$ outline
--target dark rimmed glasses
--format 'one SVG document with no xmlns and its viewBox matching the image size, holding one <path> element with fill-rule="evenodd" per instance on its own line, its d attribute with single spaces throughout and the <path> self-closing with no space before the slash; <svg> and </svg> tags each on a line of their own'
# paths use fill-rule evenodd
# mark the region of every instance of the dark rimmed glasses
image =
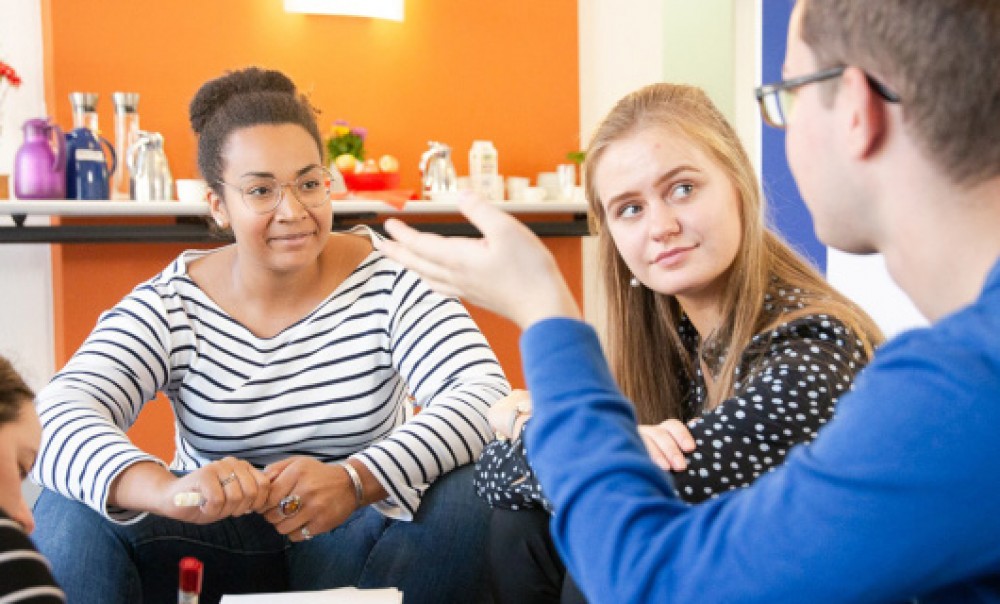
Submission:
<svg viewBox="0 0 1000 604">
<path fill-rule="evenodd" d="M 306 207 L 318 207 L 331 200 L 332 176 L 330 170 L 317 166 L 308 170 L 290 182 L 279 182 L 275 177 L 260 175 L 244 175 L 237 185 L 220 180 L 219 183 L 238 190 L 246 206 L 256 214 L 266 214 L 274 211 L 282 201 L 284 187 L 290 187 L 293 194 L 300 204 Z"/>
<path fill-rule="evenodd" d="M 755 89 L 755 95 L 758 101 L 763 119 L 770 126 L 783 130 L 787 125 L 787 118 L 791 113 L 795 99 L 794 90 L 807 84 L 829 80 L 841 76 L 848 66 L 839 66 L 822 70 L 815 73 L 760 86 Z M 896 103 L 902 102 L 900 97 L 894 92 L 870 75 L 865 73 L 868 84 L 885 102 Z"/>
</svg>

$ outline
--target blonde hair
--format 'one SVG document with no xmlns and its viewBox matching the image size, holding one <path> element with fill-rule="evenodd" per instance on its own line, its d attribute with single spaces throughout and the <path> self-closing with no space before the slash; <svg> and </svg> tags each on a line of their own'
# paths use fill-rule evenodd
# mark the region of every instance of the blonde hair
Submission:
<svg viewBox="0 0 1000 604">
<path fill-rule="evenodd" d="M 826 314 L 844 323 L 862 343 L 867 358 L 882 337 L 877 327 L 861 309 L 833 289 L 816 270 L 767 227 L 763 200 L 752 165 L 733 128 L 701 89 L 689 86 L 661 83 L 639 89 L 619 101 L 596 130 L 586 151 L 584 182 L 594 230 L 598 235 L 599 258 L 608 310 L 606 342 L 612 370 L 624 394 L 633 400 L 642 423 L 655 423 L 668 418 L 685 418 L 685 392 L 695 369 L 677 331 L 683 315 L 676 298 L 641 287 L 629 287 L 632 276 L 607 229 L 603 206 L 597 189 L 595 173 L 610 144 L 648 128 L 661 128 L 673 132 L 700 148 L 727 174 L 738 196 L 741 227 L 741 243 L 729 272 L 721 306 L 724 319 L 717 332 L 719 350 L 727 350 L 713 395 L 706 408 L 711 409 L 733 394 L 734 374 L 753 336 L 805 315 Z M 799 291 L 800 308 L 783 309 L 776 294 L 772 310 L 765 309 L 765 296 L 782 288 Z"/>
</svg>

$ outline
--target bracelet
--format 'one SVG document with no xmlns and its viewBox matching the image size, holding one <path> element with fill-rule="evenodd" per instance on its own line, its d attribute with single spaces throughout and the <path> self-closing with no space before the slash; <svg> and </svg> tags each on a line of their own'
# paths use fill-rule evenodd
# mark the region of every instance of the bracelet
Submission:
<svg viewBox="0 0 1000 604">
<path fill-rule="evenodd" d="M 345 461 L 338 464 L 345 469 L 353 485 L 354 489 L 356 506 L 360 508 L 363 504 L 364 498 L 363 487 L 361 479 L 356 469 L 352 465 Z"/>
</svg>

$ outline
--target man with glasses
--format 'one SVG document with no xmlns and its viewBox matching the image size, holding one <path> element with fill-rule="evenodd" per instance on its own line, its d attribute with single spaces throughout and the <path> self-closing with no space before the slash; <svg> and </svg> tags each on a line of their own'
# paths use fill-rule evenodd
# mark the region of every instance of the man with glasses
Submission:
<svg viewBox="0 0 1000 604">
<path fill-rule="evenodd" d="M 757 90 L 766 122 L 787 129 L 788 159 L 822 242 L 853 253 L 883 252 L 891 274 L 933 324 L 887 342 L 839 405 L 837 415 L 810 446 L 793 450 L 785 464 L 746 488 L 693 507 L 682 503 L 650 461 L 635 428 L 633 411 L 614 386 L 599 348 L 572 325 L 579 314 L 566 291 L 538 284 L 536 311 L 523 324 L 522 353 L 535 413 L 525 441 L 533 466 L 555 507 L 552 532 L 567 566 L 592 602 L 1000 602 L 1000 491 L 994 479 L 1000 455 L 1000 167 L 1000 2 L 993 0 L 800 0 L 792 15 L 783 81 Z M 482 245 L 463 245 L 460 260 L 451 261 L 460 245 L 386 225 L 400 243 L 380 245 L 445 288 L 504 311 L 518 300 L 485 282 L 457 276 L 474 267 L 512 265 L 539 283 L 562 282 L 523 228 L 484 204 L 467 204 L 464 211 L 486 236 Z"/>
</svg>

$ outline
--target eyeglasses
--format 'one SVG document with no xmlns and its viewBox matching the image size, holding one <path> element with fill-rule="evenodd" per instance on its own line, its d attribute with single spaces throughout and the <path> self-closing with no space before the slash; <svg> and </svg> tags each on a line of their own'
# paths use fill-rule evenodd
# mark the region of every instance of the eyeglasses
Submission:
<svg viewBox="0 0 1000 604">
<path fill-rule="evenodd" d="M 247 175 L 242 177 L 237 185 L 220 180 L 219 183 L 239 190 L 243 201 L 249 209 L 258 214 L 266 214 L 274 211 L 282 201 L 284 187 L 291 187 L 292 193 L 301 205 L 308 207 L 318 207 L 331 200 L 332 175 L 327 169 L 320 167 L 313 167 L 293 181 L 283 183 L 270 176 Z"/>
<path fill-rule="evenodd" d="M 804 85 L 836 78 L 842 75 L 848 66 L 838 66 L 807 75 L 757 87 L 755 93 L 765 123 L 775 128 L 784 129 L 787 125 L 787 117 L 791 114 L 795 99 L 794 90 Z M 902 102 L 900 97 L 894 92 L 870 75 L 866 73 L 867 82 L 876 93 L 887 102 L 894 103 Z"/>
</svg>

